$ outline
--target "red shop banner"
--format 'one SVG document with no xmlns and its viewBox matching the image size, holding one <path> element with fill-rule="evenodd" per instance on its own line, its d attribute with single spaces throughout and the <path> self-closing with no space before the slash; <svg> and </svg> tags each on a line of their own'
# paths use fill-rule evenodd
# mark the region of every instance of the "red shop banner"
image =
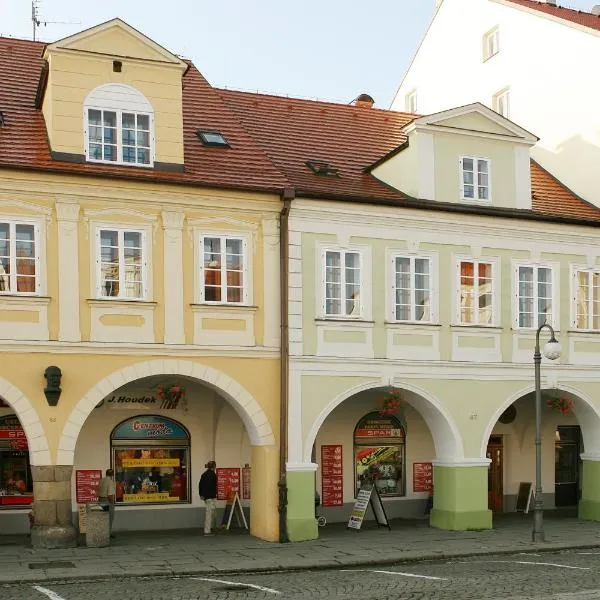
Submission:
<svg viewBox="0 0 600 600">
<path fill-rule="evenodd" d="M 343 505 L 343 472 L 342 449 L 342 445 L 322 445 L 321 448 L 321 503 L 323 507 L 338 506 Z"/>
<path fill-rule="evenodd" d="M 245 466 L 242 470 L 242 499 L 251 499 L 251 466 Z"/>
<path fill-rule="evenodd" d="M 422 463 L 413 463 L 413 492 L 430 492 L 433 488 L 433 468 L 431 462 L 426 462 Z"/>
<path fill-rule="evenodd" d="M 8 415 L 6 416 L 0 417 L 0 448 L 8 448 L 12 450 L 20 450 L 24 451 L 28 450 L 27 438 L 18 418 L 14 415 Z"/>
<path fill-rule="evenodd" d="M 98 501 L 99 484 L 102 477 L 102 473 L 101 470 L 76 470 L 76 475 L 75 479 L 76 483 L 76 502 L 79 504 L 93 503 Z"/>
<path fill-rule="evenodd" d="M 217 478 L 217 499 L 222 500 L 229 500 L 235 493 L 240 494 L 240 487 L 241 479 L 240 474 L 241 468 L 216 468 Z"/>
</svg>

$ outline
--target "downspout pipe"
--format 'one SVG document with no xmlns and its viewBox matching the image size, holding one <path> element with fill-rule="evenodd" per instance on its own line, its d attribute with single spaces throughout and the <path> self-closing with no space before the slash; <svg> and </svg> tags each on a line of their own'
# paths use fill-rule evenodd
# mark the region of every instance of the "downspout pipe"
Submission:
<svg viewBox="0 0 600 600">
<path fill-rule="evenodd" d="M 279 543 L 285 543 L 289 542 L 287 527 L 287 497 L 288 493 L 286 473 L 288 434 L 289 366 L 289 335 L 288 306 L 289 294 L 288 290 L 289 278 L 289 225 L 288 221 L 291 203 L 295 196 L 295 188 L 284 188 L 281 197 L 283 204 L 280 215 L 280 307 L 281 339 L 280 344 L 281 348 L 280 357 L 280 417 L 279 480 L 278 484 L 279 498 L 278 506 L 279 516 Z"/>
</svg>

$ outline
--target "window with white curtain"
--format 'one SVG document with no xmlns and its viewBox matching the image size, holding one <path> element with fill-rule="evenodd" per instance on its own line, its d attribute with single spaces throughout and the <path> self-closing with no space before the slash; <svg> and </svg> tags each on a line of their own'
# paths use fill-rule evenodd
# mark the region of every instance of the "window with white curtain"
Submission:
<svg viewBox="0 0 600 600">
<path fill-rule="evenodd" d="M 40 286 L 39 260 L 40 254 L 40 230 L 37 224 L 15 220 L 0 220 L 0 294 L 38 294 Z"/>
<path fill-rule="evenodd" d="M 117 228 L 98 228 L 97 233 L 97 296 L 102 297 L 124 299 L 145 299 L 147 295 L 147 267 L 145 243 L 145 232 L 140 230 Z"/>
<path fill-rule="evenodd" d="M 222 304 L 247 304 L 249 297 L 248 262 L 247 240 L 241 237 L 218 235 L 208 235 L 201 238 L 200 245 L 202 254 L 201 265 L 200 294 L 202 302 Z"/>
<path fill-rule="evenodd" d="M 433 321 L 431 304 L 432 296 L 432 261 L 430 257 L 420 256 L 406 256 L 398 255 L 392 257 L 393 280 L 392 284 L 393 294 L 393 320 L 407 322 L 429 322 Z"/>
<path fill-rule="evenodd" d="M 520 265 L 516 267 L 517 297 L 517 327 L 522 328 L 531 328 L 536 329 L 541 325 L 546 322 L 554 326 L 553 299 L 553 269 L 549 266 L 527 265 Z"/>
<path fill-rule="evenodd" d="M 459 161 L 461 174 L 461 198 L 464 200 L 470 200 L 487 201 L 491 200 L 490 161 L 485 158 L 469 156 L 462 156 Z"/>
<path fill-rule="evenodd" d="M 323 281 L 323 316 L 360 318 L 363 313 L 361 302 L 361 255 L 358 251 L 324 250 L 323 255 L 324 276 Z"/>
<path fill-rule="evenodd" d="M 573 272 L 573 288 L 575 305 L 574 308 L 574 325 L 576 329 L 595 330 L 600 330 L 600 270 L 590 269 L 578 269 Z"/>
<path fill-rule="evenodd" d="M 495 321 L 495 310 L 494 306 L 495 292 L 494 286 L 495 266 L 493 262 L 474 260 L 459 260 L 458 265 L 458 277 L 459 283 L 458 290 L 458 322 L 463 325 L 493 325 Z"/>
</svg>

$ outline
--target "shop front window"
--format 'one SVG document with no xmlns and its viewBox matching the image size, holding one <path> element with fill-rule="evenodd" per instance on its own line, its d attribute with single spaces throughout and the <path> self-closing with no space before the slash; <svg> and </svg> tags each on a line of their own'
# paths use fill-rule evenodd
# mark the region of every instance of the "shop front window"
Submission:
<svg viewBox="0 0 600 600">
<path fill-rule="evenodd" d="M 405 432 L 399 420 L 394 417 L 374 412 L 367 415 L 360 420 L 354 432 L 355 475 L 356 491 L 365 486 L 375 485 L 381 496 L 405 496 Z"/>
<path fill-rule="evenodd" d="M 190 503 L 189 481 L 190 465 L 190 440 L 188 431 L 183 425 L 171 419 L 154 415 L 144 415 L 131 418 L 117 425 L 111 435 L 111 450 L 116 486 L 116 502 L 124 504 Z"/>
<path fill-rule="evenodd" d="M 18 418 L 14 414 L 0 417 L 0 508 L 8 507 L 13 508 L 30 505 L 33 500 L 33 485 L 30 468 L 27 439 Z"/>
</svg>

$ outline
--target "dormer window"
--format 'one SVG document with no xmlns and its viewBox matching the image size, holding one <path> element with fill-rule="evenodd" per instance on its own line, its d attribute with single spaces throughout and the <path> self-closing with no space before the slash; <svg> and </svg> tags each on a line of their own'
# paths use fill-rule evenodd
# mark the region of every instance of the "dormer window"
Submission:
<svg viewBox="0 0 600 600">
<path fill-rule="evenodd" d="M 500 35 L 498 27 L 496 27 L 489 31 L 484 35 L 483 42 L 483 60 L 485 61 L 492 57 L 498 53 L 500 49 Z"/>
<path fill-rule="evenodd" d="M 86 98 L 85 109 L 85 147 L 87 161 L 115 164 L 143 166 L 148 167 L 153 166 L 154 158 L 153 112 L 150 104 L 142 94 L 128 86 L 117 84 L 98 87 Z"/>
<path fill-rule="evenodd" d="M 460 160 L 461 188 L 461 199 L 469 201 L 482 201 L 486 202 L 491 200 L 490 173 L 490 163 L 489 159 L 477 157 L 463 156 Z"/>
</svg>

